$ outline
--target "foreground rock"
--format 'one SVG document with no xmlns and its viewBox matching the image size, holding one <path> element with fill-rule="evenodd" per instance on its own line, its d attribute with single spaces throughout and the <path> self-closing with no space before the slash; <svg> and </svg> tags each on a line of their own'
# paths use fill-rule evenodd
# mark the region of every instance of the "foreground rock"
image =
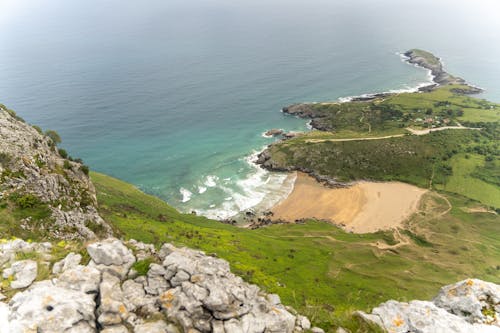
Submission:
<svg viewBox="0 0 500 333">
<path fill-rule="evenodd" d="M 21 221 L 21 227 L 36 233 L 44 232 L 53 237 L 71 239 L 95 238 L 97 233 L 101 236 L 111 235 L 111 229 L 98 214 L 95 189 L 87 174 L 85 168 L 81 163 L 69 160 L 61 156 L 53 140 L 36 129 L 23 121 L 11 111 L 0 105 L 0 199 L 6 199 L 11 203 L 21 208 L 34 208 L 38 211 L 46 211 L 45 216 L 30 216 Z M 44 228 L 39 228 L 42 223 Z"/>
<path fill-rule="evenodd" d="M 184 332 L 219 332 L 223 333 L 246 332 L 293 333 L 311 329 L 310 321 L 304 316 L 296 315 L 294 310 L 281 304 L 279 296 L 265 294 L 257 286 L 249 284 L 230 272 L 229 264 L 224 260 L 208 256 L 202 252 L 185 248 L 178 248 L 165 243 L 158 252 L 153 246 L 134 241 L 126 243 L 112 238 L 87 245 L 90 262 L 86 265 L 81 265 L 82 256 L 71 252 L 62 260 L 55 262 L 51 269 L 53 275 L 47 280 L 32 283 L 32 271 L 18 268 L 38 264 L 30 260 L 19 262 L 8 258 L 0 268 L 4 276 L 16 274 L 16 280 L 25 281 L 26 290 L 18 292 L 6 303 L 0 302 L 0 332 L 136 332 L 140 333 L 155 332 L 179 333 Z M 0 258 L 9 253 L 16 257 L 28 243 L 18 240 L 2 243 L 0 249 L 10 249 L 0 254 Z M 132 267 L 139 257 L 151 262 L 146 271 L 135 271 Z M 12 291 L 16 286 L 12 285 L 4 291 Z M 48 263 L 42 260 L 39 265 Z M 39 245 L 28 245 L 33 248 Z"/>
<path fill-rule="evenodd" d="M 370 315 L 363 312 L 356 313 L 364 320 L 374 324 L 389 332 L 399 333 L 414 332 L 427 333 L 454 332 L 458 333 L 489 332 L 500 332 L 500 286 L 495 284 L 475 279 L 469 279 L 442 288 L 432 302 L 426 301 L 397 302 L 392 300 L 384 303 L 374 309 Z"/>
</svg>

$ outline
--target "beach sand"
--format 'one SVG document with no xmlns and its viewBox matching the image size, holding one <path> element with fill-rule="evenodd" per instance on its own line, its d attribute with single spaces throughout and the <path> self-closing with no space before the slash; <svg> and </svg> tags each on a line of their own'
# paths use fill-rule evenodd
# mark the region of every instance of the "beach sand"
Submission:
<svg viewBox="0 0 500 333">
<path fill-rule="evenodd" d="M 289 196 L 272 208 L 273 220 L 281 220 L 293 222 L 299 219 L 312 218 L 329 221 L 338 225 L 342 225 L 346 230 L 358 233 L 366 233 L 389 229 L 400 226 L 409 216 L 417 210 L 420 199 L 426 190 L 408 184 L 397 182 L 360 182 L 348 188 L 332 189 L 324 186 L 311 177 L 302 173 L 298 173 L 293 190 Z"/>
</svg>

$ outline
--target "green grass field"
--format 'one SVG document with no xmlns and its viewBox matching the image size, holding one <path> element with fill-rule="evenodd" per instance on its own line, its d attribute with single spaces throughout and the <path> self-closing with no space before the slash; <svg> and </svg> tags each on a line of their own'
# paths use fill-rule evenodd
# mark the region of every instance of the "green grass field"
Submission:
<svg viewBox="0 0 500 333">
<path fill-rule="evenodd" d="M 443 185 L 438 185 L 439 188 L 449 192 L 458 193 L 485 204 L 496 208 L 500 206 L 500 186 L 485 181 L 476 177 L 481 176 L 480 171 L 485 164 L 485 160 L 484 156 L 472 154 L 474 155 L 459 154 L 453 157 L 450 161 L 453 172 L 451 176 L 447 177 L 446 183 Z M 499 170 L 497 166 L 495 170 Z"/>
<path fill-rule="evenodd" d="M 313 323 L 331 331 L 338 325 L 362 331 L 357 322 L 349 316 L 353 310 L 367 310 L 388 299 L 408 300 L 416 298 L 424 299 L 432 297 L 442 285 L 469 277 L 476 277 L 500 283 L 499 265 L 500 255 L 500 219 L 494 214 L 465 213 L 461 208 L 470 204 L 467 199 L 456 196 L 449 197 L 454 208 L 448 214 L 440 215 L 448 209 L 447 201 L 434 194 L 426 196 L 423 207 L 425 211 L 413 217 L 408 225 L 415 240 L 409 239 L 408 245 L 381 250 L 374 244 L 397 244 L 392 232 L 359 235 L 347 233 L 330 224 L 311 221 L 304 224 L 276 225 L 255 230 L 242 229 L 189 214 L 181 214 L 157 198 L 144 194 L 129 184 L 98 173 L 91 173 L 92 179 L 97 189 L 101 215 L 125 238 L 132 238 L 157 244 L 168 242 L 200 249 L 229 261 L 233 271 L 248 281 L 259 285 L 268 292 L 278 293 L 284 303 L 292 306 L 312 319 Z"/>
</svg>

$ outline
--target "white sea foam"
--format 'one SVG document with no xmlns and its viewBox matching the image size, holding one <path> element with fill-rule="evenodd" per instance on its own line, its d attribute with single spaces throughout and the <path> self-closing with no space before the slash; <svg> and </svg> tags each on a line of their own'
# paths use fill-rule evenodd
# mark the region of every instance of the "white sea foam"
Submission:
<svg viewBox="0 0 500 333">
<path fill-rule="evenodd" d="M 290 193 L 293 188 L 294 180 L 289 174 L 282 173 L 270 172 L 259 167 L 255 162 L 260 151 L 253 151 L 252 154 L 242 159 L 253 168 L 246 178 L 237 181 L 226 185 L 218 185 L 217 189 L 223 191 L 225 195 L 224 202 L 216 206 L 211 206 L 205 210 L 197 210 L 197 214 L 216 219 L 229 219 L 240 213 L 251 209 L 261 211 L 269 209 Z"/>
<path fill-rule="evenodd" d="M 207 176 L 205 181 L 204 184 L 208 187 L 214 187 L 218 184 L 215 183 L 220 179 L 216 176 L 214 175 L 210 175 L 208 176 Z"/>
<path fill-rule="evenodd" d="M 180 190 L 181 196 L 182 194 L 182 198 L 181 202 L 184 203 L 190 201 L 192 196 L 192 192 L 186 189 L 181 187 Z"/>
<path fill-rule="evenodd" d="M 198 186 L 198 193 L 200 194 L 204 194 L 202 193 L 206 192 L 207 188 L 208 187 L 202 186 Z"/>
</svg>

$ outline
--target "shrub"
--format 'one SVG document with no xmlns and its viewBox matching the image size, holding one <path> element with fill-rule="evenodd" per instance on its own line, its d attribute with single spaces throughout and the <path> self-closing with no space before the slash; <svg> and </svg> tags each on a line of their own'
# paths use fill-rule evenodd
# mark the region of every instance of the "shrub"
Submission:
<svg viewBox="0 0 500 333">
<path fill-rule="evenodd" d="M 64 160 L 64 161 L 63 165 L 64 169 L 71 169 L 72 167 L 71 163 L 67 160 Z"/>
<path fill-rule="evenodd" d="M 4 166 L 8 164 L 11 160 L 11 156 L 8 154 L 4 152 L 0 152 L 0 164 L 4 165 Z"/>
<path fill-rule="evenodd" d="M 58 149 L 59 155 L 63 158 L 67 158 L 68 156 L 67 152 L 65 151 L 67 150 L 62 149 Z"/>
<path fill-rule="evenodd" d="M 57 132 L 53 130 L 47 130 L 45 133 L 46 136 L 50 138 L 55 145 L 61 143 L 61 138 Z"/>
<path fill-rule="evenodd" d="M 85 223 L 86 227 L 92 231 L 97 236 L 101 236 L 105 235 L 106 231 L 104 225 L 90 220 L 87 220 Z"/>
<path fill-rule="evenodd" d="M 89 167 L 86 165 L 82 165 L 81 164 L 80 169 L 84 174 L 88 176 L 89 174 Z"/>
<path fill-rule="evenodd" d="M 43 132 L 41 128 L 42 127 L 40 127 L 36 125 L 32 125 L 32 126 L 39 134 L 43 134 Z"/>
<path fill-rule="evenodd" d="M 139 276 L 145 276 L 149 270 L 149 268 L 150 264 L 154 262 L 153 258 L 149 257 L 142 260 L 140 260 L 134 263 L 132 267 L 137 272 Z"/>
<path fill-rule="evenodd" d="M 20 195 L 13 193 L 10 197 L 11 200 L 19 207 L 23 209 L 36 207 L 37 206 L 41 204 L 41 203 L 40 199 L 36 196 L 32 194 L 28 193 L 29 194 Z"/>
<path fill-rule="evenodd" d="M 36 155 L 35 160 L 36 165 L 40 168 L 43 168 L 41 167 L 45 166 L 46 163 L 42 160 L 41 159 L 39 155 Z"/>
</svg>

